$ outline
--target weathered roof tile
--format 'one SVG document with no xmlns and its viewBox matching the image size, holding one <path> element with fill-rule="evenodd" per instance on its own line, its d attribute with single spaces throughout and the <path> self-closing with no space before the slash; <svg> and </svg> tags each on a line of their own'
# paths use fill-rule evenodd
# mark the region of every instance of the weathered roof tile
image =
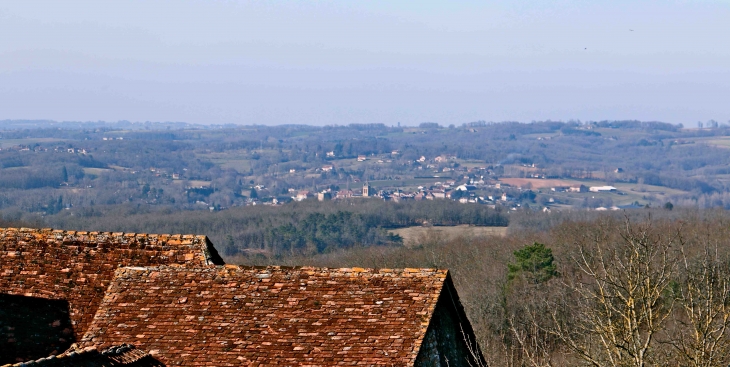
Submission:
<svg viewBox="0 0 730 367">
<path fill-rule="evenodd" d="M 273 267 L 264 268 L 223 266 L 217 267 L 178 268 L 164 266 L 151 268 L 119 268 L 109 290 L 81 344 L 106 346 L 132 341 L 141 348 L 159 351 L 158 360 L 169 365 L 311 365 L 374 365 L 381 364 L 412 365 L 414 361 L 447 278 L 447 270 L 417 269 L 380 271 L 360 268 L 335 269 L 307 267 L 297 268 Z"/>
<path fill-rule="evenodd" d="M 68 301 L 68 311 L 75 340 L 79 340 L 88 327 L 118 266 L 143 266 L 177 264 L 194 265 L 223 264 L 222 260 L 206 236 L 190 236 L 190 243 L 174 245 L 153 235 L 103 232 L 92 232 L 21 228 L 0 228 L 0 294 L 24 296 Z M 26 355 L 24 351 L 22 356 L 0 355 L 0 363 L 21 359 L 38 358 L 45 355 Z M 0 347 L 8 343 L 9 350 L 15 350 L 14 344 L 6 341 L 14 338 L 4 338 L 4 331 L 0 330 Z M 69 344 L 73 339 L 66 338 Z"/>
</svg>

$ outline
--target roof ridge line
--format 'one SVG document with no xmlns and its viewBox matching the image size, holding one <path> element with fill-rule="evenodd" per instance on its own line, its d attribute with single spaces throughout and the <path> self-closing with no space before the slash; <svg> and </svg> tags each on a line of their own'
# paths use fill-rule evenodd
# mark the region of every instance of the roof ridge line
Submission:
<svg viewBox="0 0 730 367">
<path fill-rule="evenodd" d="M 0 233 L 16 232 L 17 233 L 31 233 L 51 235 L 56 234 L 68 235 L 72 236 L 77 235 L 104 235 L 114 237 L 141 237 L 145 238 L 156 237 L 163 237 L 175 239 L 196 239 L 201 240 L 209 238 L 205 235 L 188 233 L 174 233 L 170 234 L 166 233 L 150 233 L 134 232 L 112 231 L 94 231 L 72 230 L 56 229 L 48 227 L 47 228 L 11 227 L 0 227 Z"/>
<path fill-rule="evenodd" d="M 139 266 L 128 266 L 118 268 L 123 269 L 138 271 L 160 270 L 183 271 L 208 271 L 226 269 L 244 271 L 258 271 L 263 273 L 274 271 L 284 271 L 291 270 L 304 271 L 327 272 L 334 275 L 343 274 L 396 274 L 431 275 L 442 274 L 445 278 L 449 272 L 449 269 L 437 268 L 374 268 L 342 267 L 338 268 L 330 267 L 300 266 L 280 266 L 276 265 L 260 266 L 225 264 L 221 265 L 213 264 L 206 266 L 201 265 L 189 266 L 183 265 L 171 264 L 169 265 Z"/>
</svg>

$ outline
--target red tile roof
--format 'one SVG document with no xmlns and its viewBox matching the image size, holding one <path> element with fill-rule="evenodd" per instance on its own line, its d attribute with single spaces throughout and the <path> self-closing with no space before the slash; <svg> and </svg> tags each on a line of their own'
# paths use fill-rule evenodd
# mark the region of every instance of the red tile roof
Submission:
<svg viewBox="0 0 730 367">
<path fill-rule="evenodd" d="M 210 366 L 257 365 L 265 366 L 306 365 L 413 365 L 444 286 L 452 287 L 446 270 L 421 269 L 387 270 L 267 267 L 253 268 L 230 266 L 188 268 L 163 266 L 148 268 L 119 268 L 89 329 L 80 344 L 106 346 L 131 343 L 149 351 L 165 365 Z"/>
<path fill-rule="evenodd" d="M 59 355 L 42 358 L 34 361 L 14 364 L 12 365 L 8 364 L 1 367 L 16 367 L 27 366 L 50 367 L 115 367 L 119 366 L 134 367 L 164 367 L 163 364 L 152 357 L 147 353 L 136 348 L 132 345 L 124 344 L 126 345 L 114 346 L 103 350 L 99 350 L 95 347 L 90 347 L 80 350 L 70 350 Z"/>
<path fill-rule="evenodd" d="M 122 233 L 69 231 L 46 229 L 0 228 L 0 293 L 59 300 L 66 300 L 69 304 L 69 314 L 75 336 L 78 341 L 88 327 L 117 268 L 121 266 L 145 266 L 179 264 L 184 265 L 224 264 L 222 260 L 207 237 L 192 235 L 165 235 Z"/>
</svg>

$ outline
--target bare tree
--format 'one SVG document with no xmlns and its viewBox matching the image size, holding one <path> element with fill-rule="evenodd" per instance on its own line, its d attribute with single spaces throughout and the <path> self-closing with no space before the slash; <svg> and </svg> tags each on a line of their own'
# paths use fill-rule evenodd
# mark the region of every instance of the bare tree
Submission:
<svg viewBox="0 0 730 367">
<path fill-rule="evenodd" d="M 650 221 L 636 225 L 626 218 L 618 237 L 611 230 L 613 226 L 604 225 L 583 243 L 579 243 L 577 254 L 572 257 L 574 269 L 561 279 L 566 292 L 557 299 L 552 299 L 551 324 L 545 329 L 592 366 L 644 366 L 657 362 L 652 354 L 656 345 L 655 336 L 664 326 L 674 307 L 674 298 L 665 295 L 677 270 L 678 237 L 676 233 L 665 234 L 652 228 Z"/>
<path fill-rule="evenodd" d="M 511 333 L 511 339 L 515 344 L 520 359 L 523 365 L 535 367 L 549 367 L 553 366 L 556 353 L 554 338 L 540 326 L 540 319 L 543 313 L 533 309 L 527 310 L 522 319 L 513 314 L 507 320 L 509 330 Z"/>
<path fill-rule="evenodd" d="M 728 334 L 730 323 L 730 274 L 727 262 L 723 261 L 718 253 L 717 245 L 713 247 L 705 246 L 703 253 L 696 260 L 689 259 L 682 246 L 682 261 L 683 278 L 678 284 L 677 297 L 679 305 L 675 323 L 676 327 L 670 329 L 665 337 L 674 348 L 674 354 L 683 365 L 700 367 L 727 366 L 730 361 L 730 338 Z"/>
</svg>

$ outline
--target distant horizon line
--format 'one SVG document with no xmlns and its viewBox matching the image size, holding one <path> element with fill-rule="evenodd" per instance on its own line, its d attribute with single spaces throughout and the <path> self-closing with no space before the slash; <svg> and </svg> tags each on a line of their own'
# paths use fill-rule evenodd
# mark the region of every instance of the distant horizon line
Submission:
<svg viewBox="0 0 730 367">
<path fill-rule="evenodd" d="M 46 119 L 5 119 L 0 121 L 0 129 L 3 129 L 5 124 L 28 125 L 38 124 L 97 125 L 118 125 L 122 124 L 147 126 L 152 125 L 172 125 L 188 127 L 232 127 L 236 126 L 263 127 L 305 126 L 310 127 L 358 127 L 383 125 L 383 127 L 419 128 L 423 124 L 437 124 L 439 128 L 458 127 L 480 124 L 489 125 L 511 123 L 527 124 L 542 123 L 575 123 L 581 125 L 588 125 L 593 123 L 612 122 L 625 122 L 658 123 L 667 124 L 681 128 L 692 129 L 692 125 L 686 126 L 682 123 L 671 123 L 658 120 L 618 119 L 587 120 L 583 121 L 579 119 L 557 120 L 550 119 L 525 121 L 512 120 L 492 121 L 480 120 L 465 122 L 458 124 L 444 124 L 434 121 L 425 121 L 412 125 L 399 122 L 389 124 L 380 122 L 366 123 L 328 124 L 323 125 L 307 124 L 262 124 L 226 123 L 195 123 L 180 121 L 135 121 L 123 120 L 111 121 L 99 120 L 95 121 L 65 120 L 61 121 Z M 713 122 L 717 126 L 725 126 L 730 125 L 730 120 L 726 123 L 719 122 L 714 120 L 708 120 L 706 126 L 710 127 Z M 698 128 L 706 123 L 699 121 L 692 124 Z"/>
</svg>

